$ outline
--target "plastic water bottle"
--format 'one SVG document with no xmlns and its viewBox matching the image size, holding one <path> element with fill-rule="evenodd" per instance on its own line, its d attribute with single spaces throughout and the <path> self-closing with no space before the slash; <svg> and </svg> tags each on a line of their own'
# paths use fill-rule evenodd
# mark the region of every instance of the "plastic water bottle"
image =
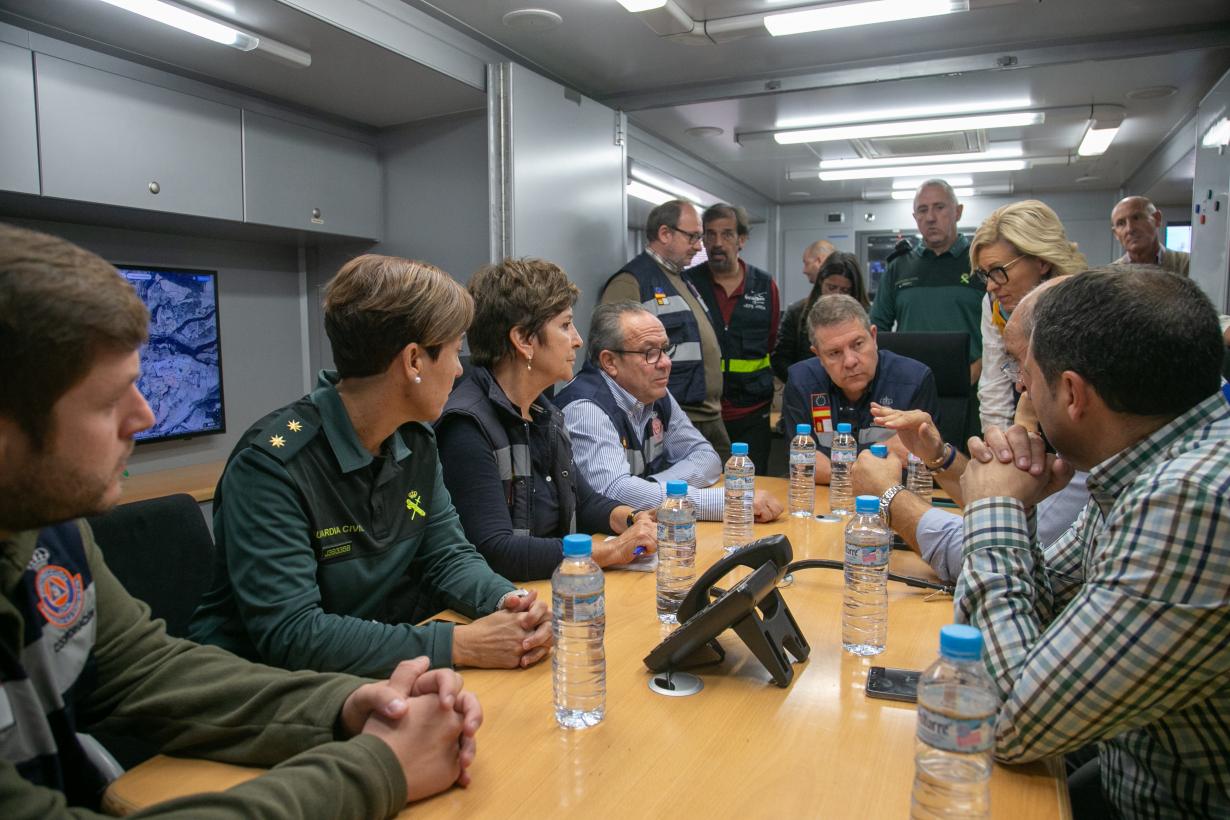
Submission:
<svg viewBox="0 0 1230 820">
<path fill-rule="evenodd" d="M 734 441 L 731 446 L 731 455 L 725 466 L 724 483 L 723 544 L 726 552 L 731 552 L 736 548 L 753 540 L 753 506 L 755 467 L 748 454 L 748 444 Z"/>
<path fill-rule="evenodd" d="M 688 484 L 680 480 L 669 480 L 666 486 L 666 497 L 657 514 L 657 552 L 656 601 L 658 618 L 662 623 L 677 624 L 677 611 L 695 577 L 696 538 L 695 517 L 692 505 L 687 498 Z"/>
<path fill-rule="evenodd" d="M 857 447 L 850 423 L 838 423 L 836 432 L 833 436 L 830 454 L 831 467 L 830 490 L 830 507 L 832 515 L 849 515 L 853 510 L 852 483 L 850 472 L 857 453 Z"/>
<path fill-rule="evenodd" d="M 920 820 L 935 818 L 990 818 L 990 782 L 998 700 L 982 659 L 983 639 L 979 630 L 970 626 L 953 624 L 942 627 L 940 634 L 940 658 L 924 672 L 919 680 L 914 783 L 911 804 L 911 817 Z"/>
<path fill-rule="evenodd" d="M 862 495 L 857 497 L 855 515 L 846 526 L 844 558 L 845 588 L 842 615 L 842 648 L 856 655 L 867 656 L 878 654 L 885 650 L 887 626 L 887 573 L 891 533 L 883 524 L 879 514 L 879 500 L 876 496 Z"/>
<path fill-rule="evenodd" d="M 920 459 L 911 452 L 908 458 L 906 489 L 918 496 L 929 504 L 931 502 L 933 487 L 933 479 L 930 471 Z"/>
<path fill-rule="evenodd" d="M 604 634 L 605 627 L 604 582 L 602 570 L 592 559 L 592 540 L 589 535 L 571 534 L 563 538 L 563 561 L 554 572 L 551 579 L 554 636 L 553 673 L 555 719 L 565 728 L 584 728 L 601 723 L 605 713 L 605 675 Z"/>
<path fill-rule="evenodd" d="M 790 444 L 789 459 L 790 470 L 789 511 L 790 516 L 810 518 L 813 514 L 815 503 L 815 459 L 816 447 L 811 426 L 806 424 L 797 424 L 796 433 Z"/>
</svg>

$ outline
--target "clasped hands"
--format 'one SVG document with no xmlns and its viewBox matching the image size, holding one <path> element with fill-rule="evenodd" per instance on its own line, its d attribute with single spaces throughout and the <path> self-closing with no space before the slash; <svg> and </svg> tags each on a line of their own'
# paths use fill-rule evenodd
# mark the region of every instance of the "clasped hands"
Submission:
<svg viewBox="0 0 1230 820">
<path fill-rule="evenodd" d="M 445 790 L 454 784 L 464 787 L 471 781 L 468 771 L 476 756 L 476 734 L 483 720 L 482 708 L 473 692 L 463 691 L 462 677 L 451 669 L 430 670 L 427 657 L 419 657 L 399 664 L 388 680 L 364 685 L 354 690 L 343 704 L 338 720 L 341 733 L 349 737 L 362 733 L 378 737 L 392 750 L 399 762 L 406 781 L 408 803 Z"/>
<path fill-rule="evenodd" d="M 959 481 L 966 504 L 985 498 L 1000 496 L 1009 496 L 1020 500 L 1027 510 L 1037 505 L 1041 500 L 1065 487 L 1074 475 L 1073 466 L 1060 456 L 1047 453 L 1042 435 L 1016 424 L 1005 431 L 993 426 L 985 430 L 983 438 L 971 437 L 968 442 L 970 460 Z"/>
</svg>

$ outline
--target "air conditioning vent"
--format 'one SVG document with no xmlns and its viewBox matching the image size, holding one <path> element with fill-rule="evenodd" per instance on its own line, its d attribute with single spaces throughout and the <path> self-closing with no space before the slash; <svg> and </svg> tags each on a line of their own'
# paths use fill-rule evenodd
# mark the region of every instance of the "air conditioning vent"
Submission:
<svg viewBox="0 0 1230 820">
<path fill-rule="evenodd" d="M 924 155 L 962 154 L 986 151 L 986 136 L 983 130 L 931 134 L 852 140 L 852 144 L 860 156 L 866 159 L 897 158 Z"/>
</svg>

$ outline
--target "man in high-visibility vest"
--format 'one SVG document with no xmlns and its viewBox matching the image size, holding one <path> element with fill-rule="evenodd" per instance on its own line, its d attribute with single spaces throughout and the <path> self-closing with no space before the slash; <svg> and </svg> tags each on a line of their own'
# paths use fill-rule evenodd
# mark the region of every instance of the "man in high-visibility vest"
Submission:
<svg viewBox="0 0 1230 820">
<path fill-rule="evenodd" d="M 769 412 L 774 389 L 770 355 L 776 344 L 780 318 L 780 301 L 777 287 L 771 275 L 739 258 L 749 234 L 747 213 L 741 208 L 721 203 L 708 207 L 702 216 L 702 239 L 708 260 L 686 271 L 684 277 L 692 282 L 708 307 L 708 317 L 718 337 L 722 352 L 723 387 L 722 417 L 731 441 L 746 442 L 758 474 L 766 473 L 771 439 Z"/>
</svg>

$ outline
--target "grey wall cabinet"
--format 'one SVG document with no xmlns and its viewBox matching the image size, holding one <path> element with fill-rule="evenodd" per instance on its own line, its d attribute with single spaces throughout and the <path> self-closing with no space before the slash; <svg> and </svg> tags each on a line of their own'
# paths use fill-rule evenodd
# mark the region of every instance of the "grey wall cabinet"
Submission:
<svg viewBox="0 0 1230 820">
<path fill-rule="evenodd" d="M 377 148 L 373 145 L 244 110 L 245 211 L 247 222 L 380 240 L 383 232 L 382 207 L 382 176 Z"/>
<path fill-rule="evenodd" d="M 241 117 L 240 109 L 37 53 L 35 64 L 37 80 L 39 140 L 44 195 L 69 199 L 232 220 L 243 220 Z"/>
<path fill-rule="evenodd" d="M 40 193 L 32 54 L 28 49 L 0 42 L 0 189 L 35 194 Z"/>
</svg>

